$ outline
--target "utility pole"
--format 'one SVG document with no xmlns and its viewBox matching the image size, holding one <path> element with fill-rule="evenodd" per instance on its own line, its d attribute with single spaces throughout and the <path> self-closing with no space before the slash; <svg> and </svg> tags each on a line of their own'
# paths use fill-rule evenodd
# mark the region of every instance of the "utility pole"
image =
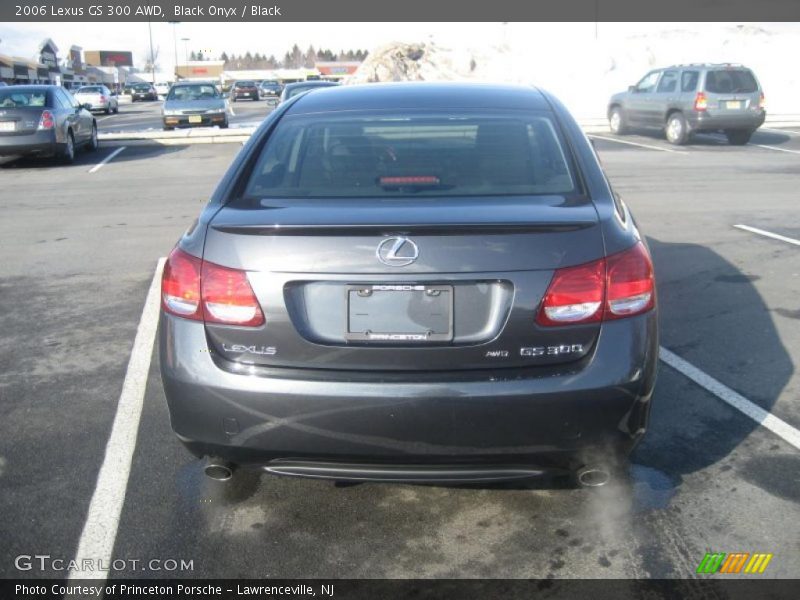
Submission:
<svg viewBox="0 0 800 600">
<path fill-rule="evenodd" d="M 181 39 L 184 43 L 185 57 L 185 62 L 188 63 L 188 43 L 190 39 L 191 38 L 185 37 Z"/>
<path fill-rule="evenodd" d="M 178 77 L 178 61 L 177 48 L 176 27 L 179 22 L 173 21 L 168 22 L 173 26 L 174 55 L 174 80 L 177 81 Z"/>
<path fill-rule="evenodd" d="M 149 18 L 148 19 L 149 42 L 150 46 L 150 60 L 151 74 L 152 84 L 155 85 L 155 74 L 154 53 L 153 48 L 152 33 L 151 22 Z"/>
</svg>

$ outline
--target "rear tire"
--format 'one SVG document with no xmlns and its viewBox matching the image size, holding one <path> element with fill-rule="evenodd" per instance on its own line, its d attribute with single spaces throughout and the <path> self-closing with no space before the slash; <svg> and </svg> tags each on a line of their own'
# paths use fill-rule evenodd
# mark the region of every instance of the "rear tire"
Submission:
<svg viewBox="0 0 800 600">
<path fill-rule="evenodd" d="M 88 152 L 94 152 L 98 149 L 99 145 L 98 139 L 97 128 L 95 124 L 92 124 L 92 130 L 90 140 L 87 144 L 86 148 Z"/>
<path fill-rule="evenodd" d="M 745 145 L 749 142 L 753 132 L 749 130 L 725 130 L 725 134 L 728 140 L 731 145 Z"/>
<path fill-rule="evenodd" d="M 112 112 L 110 107 L 107 107 L 104 111 L 105 114 L 108 115 Z"/>
<path fill-rule="evenodd" d="M 58 158 L 60 163 L 66 165 L 73 164 L 75 159 L 75 147 L 73 133 L 69 131 L 66 138 L 66 142 L 60 152 Z"/>
<path fill-rule="evenodd" d="M 620 107 L 614 107 L 609 114 L 609 127 L 612 134 L 617 135 L 624 135 L 628 133 L 629 129 L 626 117 L 622 108 Z"/>
<path fill-rule="evenodd" d="M 666 124 L 665 130 L 667 141 L 674 145 L 683 145 L 689 140 L 689 134 L 688 125 L 685 118 L 682 113 L 677 112 L 669 115 Z"/>
</svg>

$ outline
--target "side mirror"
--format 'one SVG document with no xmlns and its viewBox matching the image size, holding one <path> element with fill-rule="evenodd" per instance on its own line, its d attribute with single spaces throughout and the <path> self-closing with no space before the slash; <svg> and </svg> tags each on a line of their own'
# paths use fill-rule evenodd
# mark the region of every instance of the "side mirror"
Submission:
<svg viewBox="0 0 800 600">
<path fill-rule="evenodd" d="M 628 92 L 633 93 L 634 93 L 638 90 L 637 89 L 635 85 L 632 85 L 628 86 Z"/>
</svg>

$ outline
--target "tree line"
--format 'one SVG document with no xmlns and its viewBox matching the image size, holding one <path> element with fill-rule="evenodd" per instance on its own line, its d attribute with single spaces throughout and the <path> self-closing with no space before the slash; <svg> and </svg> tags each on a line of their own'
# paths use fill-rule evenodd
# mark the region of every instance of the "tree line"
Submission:
<svg viewBox="0 0 800 600">
<path fill-rule="evenodd" d="M 222 52 L 218 58 L 225 62 L 224 69 L 231 70 L 273 69 L 282 68 L 313 68 L 316 62 L 329 61 L 363 61 L 368 54 L 366 50 L 340 50 L 337 54 L 328 49 L 316 49 L 311 45 L 304 53 L 296 43 L 280 60 L 273 55 L 262 54 L 258 52 L 252 53 L 248 51 L 242 55 L 230 54 Z M 200 51 L 192 51 L 189 58 L 193 61 L 211 60 L 211 57 Z"/>
</svg>

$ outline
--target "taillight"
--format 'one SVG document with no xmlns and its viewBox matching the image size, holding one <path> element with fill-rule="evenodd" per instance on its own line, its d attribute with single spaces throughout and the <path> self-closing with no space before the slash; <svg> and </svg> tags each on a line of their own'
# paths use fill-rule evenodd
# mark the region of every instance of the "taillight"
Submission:
<svg viewBox="0 0 800 600">
<path fill-rule="evenodd" d="M 643 243 L 639 242 L 630 249 L 606 258 L 607 279 L 606 302 L 604 319 L 616 319 L 643 313 L 653 308 L 655 301 L 655 290 L 652 263 L 649 255 Z"/>
<path fill-rule="evenodd" d="M 202 267 L 202 260 L 187 253 L 176 247 L 169 255 L 164 268 L 162 280 L 162 306 L 166 312 L 182 317 L 197 320 L 202 320 L 200 278 Z"/>
<path fill-rule="evenodd" d="M 204 261 L 202 271 L 201 280 L 202 300 L 204 309 L 205 321 L 210 322 L 246 326 L 259 326 L 263 324 L 264 320 L 263 314 L 250 285 L 245 271 L 223 267 Z"/>
<path fill-rule="evenodd" d="M 766 108 L 766 105 L 765 96 L 763 92 L 761 92 L 760 95 L 758 107 L 762 110 Z"/>
<path fill-rule="evenodd" d="M 708 106 L 707 98 L 704 92 L 697 92 L 694 103 L 694 110 L 702 112 L 707 110 Z"/>
<path fill-rule="evenodd" d="M 601 321 L 605 282 L 605 261 L 602 259 L 591 263 L 556 270 L 544 298 L 537 320 L 540 325 L 550 326 Z"/>
<path fill-rule="evenodd" d="M 655 304 L 655 286 L 651 259 L 643 243 L 639 242 L 630 249 L 600 260 L 585 264 L 556 270 L 546 292 L 536 319 L 539 325 L 550 326 L 582 324 L 629 317 L 649 311 Z"/>
<path fill-rule="evenodd" d="M 47 130 L 55 128 L 55 120 L 53 114 L 48 110 L 44 110 L 41 115 L 38 125 L 37 130 Z"/>
<path fill-rule="evenodd" d="M 104 95 L 100 95 L 99 100 L 100 102 L 104 102 L 106 101 L 106 97 Z"/>
<path fill-rule="evenodd" d="M 162 305 L 165 311 L 171 314 L 185 318 L 229 325 L 250 326 L 261 326 L 264 322 L 264 316 L 244 271 L 224 267 L 199 259 L 175 247 L 166 263 L 162 280 Z"/>
</svg>

